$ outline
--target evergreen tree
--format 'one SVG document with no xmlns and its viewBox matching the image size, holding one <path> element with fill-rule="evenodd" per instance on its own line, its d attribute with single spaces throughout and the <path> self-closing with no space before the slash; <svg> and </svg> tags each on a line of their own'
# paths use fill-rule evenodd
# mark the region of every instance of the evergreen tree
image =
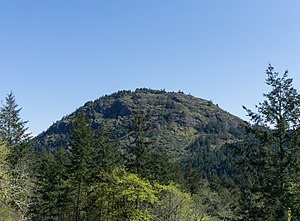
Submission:
<svg viewBox="0 0 300 221">
<path fill-rule="evenodd" d="M 176 182 L 178 184 L 183 184 L 184 182 L 184 175 L 182 170 L 178 161 L 171 161 L 169 156 L 167 152 L 164 148 L 165 147 L 161 147 L 149 153 L 148 158 L 144 166 L 143 171 L 143 175 L 150 181 L 154 181 L 166 185 L 172 182 Z"/>
<path fill-rule="evenodd" d="M 299 128 L 300 108 L 300 96 L 297 91 L 292 85 L 292 79 L 288 78 L 287 71 L 281 77 L 270 64 L 267 70 L 267 77 L 266 84 L 272 88 L 269 93 L 264 94 L 266 100 L 257 105 L 257 113 L 245 108 L 254 125 L 249 126 L 248 130 L 254 137 L 253 141 L 247 143 L 248 148 L 244 148 L 241 152 L 243 152 L 244 160 L 243 164 L 248 174 L 250 170 L 250 192 L 248 192 L 248 204 L 253 206 L 248 210 L 253 219 L 258 220 L 286 220 L 289 208 L 293 208 L 291 204 L 292 199 L 291 190 L 295 177 L 299 176 L 300 161 L 294 155 L 299 156 L 299 146 L 295 145 L 296 128 Z"/>
<path fill-rule="evenodd" d="M 54 153 L 54 154 L 47 150 L 43 148 L 39 154 L 35 166 L 34 175 L 35 173 L 34 179 L 35 187 L 33 191 L 32 204 L 30 208 L 30 216 L 32 220 L 41 221 L 67 220 L 67 215 L 70 215 L 68 210 L 70 205 L 71 196 L 67 193 L 71 193 L 68 190 L 67 180 L 66 165 L 68 164 L 68 160 L 65 155 L 65 151 L 61 149 Z"/>
<path fill-rule="evenodd" d="M 35 174 L 35 187 L 32 201 L 32 205 L 30 209 L 31 216 L 33 220 L 38 220 L 42 221 L 49 220 L 56 220 L 57 213 L 56 207 L 56 203 L 57 198 L 55 196 L 57 192 L 56 188 L 58 185 L 56 178 L 55 163 L 55 159 L 53 155 L 48 152 L 44 149 L 42 149 L 39 155 L 39 161 L 36 165 Z"/>
<path fill-rule="evenodd" d="M 33 150 L 30 143 L 30 135 L 26 132 L 27 128 L 25 126 L 28 121 L 23 121 L 20 117 L 20 112 L 21 110 L 16 103 L 15 98 L 12 92 L 6 97 L 6 102 L 0 109 L 0 136 L 3 141 L 6 145 L 9 150 L 6 158 L 9 168 L 11 175 L 6 190 L 7 197 L 9 200 L 9 204 L 21 212 L 24 217 L 26 217 L 29 209 L 31 196 L 33 187 L 32 180 L 32 168 L 31 168 L 34 157 Z"/>
<path fill-rule="evenodd" d="M 69 216 L 70 216 L 70 213 L 68 213 L 68 208 L 70 208 L 70 205 L 72 201 L 72 197 L 69 193 L 71 188 L 68 181 L 69 176 L 68 175 L 68 167 L 70 164 L 70 159 L 69 159 L 67 150 L 64 148 L 60 148 L 54 153 L 55 157 L 55 165 L 56 177 L 55 175 L 57 185 L 55 188 L 56 192 L 55 195 L 57 199 L 56 202 L 56 208 L 57 212 L 56 213 L 59 221 L 67 221 Z"/>
<path fill-rule="evenodd" d="M 27 140 L 28 140 L 29 136 L 27 132 L 26 134 L 27 129 L 25 126 L 27 122 L 28 121 L 24 121 L 20 118 L 20 114 L 21 108 L 18 108 L 18 106 L 15 100 L 15 95 L 11 92 L 9 93 L 5 99 L 6 99 L 6 103 L 0 108 L 0 135 L 4 142 L 10 147 L 21 144 L 22 143 Z"/>
<path fill-rule="evenodd" d="M 127 145 L 128 151 L 127 155 L 125 155 L 125 164 L 128 169 L 132 172 L 137 174 L 151 181 L 159 182 L 163 184 L 168 184 L 173 181 L 176 181 L 183 184 L 183 174 L 178 161 L 171 162 L 170 157 L 166 151 L 164 146 L 158 146 L 155 148 L 156 141 L 153 139 L 154 135 L 149 133 L 151 133 L 151 123 L 147 121 L 145 116 L 140 115 L 136 115 L 133 120 L 131 125 L 127 128 L 132 131 L 128 135 L 129 141 Z"/>
<path fill-rule="evenodd" d="M 94 162 L 93 161 L 95 153 L 94 153 L 92 144 L 93 138 L 93 134 L 88 121 L 82 113 L 75 119 L 71 140 L 69 152 L 70 152 L 69 182 L 70 183 L 71 193 L 74 196 L 73 201 L 74 205 L 74 209 L 73 220 L 76 221 L 85 220 L 90 206 L 92 204 L 89 200 L 90 188 L 92 180 L 92 174 Z"/>
<path fill-rule="evenodd" d="M 120 158 L 120 154 L 117 148 L 116 144 L 111 138 L 111 132 L 106 127 L 102 126 L 96 131 L 96 132 L 94 136 L 94 143 L 93 143 L 95 154 L 95 158 L 94 160 L 95 164 L 95 168 L 93 169 L 94 173 L 106 172 L 110 172 L 116 167 L 121 164 Z"/>
<path fill-rule="evenodd" d="M 129 133 L 129 139 L 128 150 L 129 152 L 127 158 L 127 162 L 126 164 L 129 169 L 133 172 L 137 174 L 138 174 L 142 175 L 146 173 L 147 172 L 143 170 L 146 169 L 147 160 L 149 160 L 149 155 L 154 142 L 147 137 L 150 129 L 151 127 L 150 123 L 146 122 L 144 117 L 141 115 L 135 115 L 134 119 L 130 128 L 128 128 L 132 131 Z"/>
<path fill-rule="evenodd" d="M 22 158 L 24 162 L 24 160 L 32 155 L 32 149 L 30 143 L 29 144 L 30 139 L 30 135 L 27 131 L 26 123 L 29 121 L 23 121 L 20 117 L 20 112 L 22 109 L 18 107 L 18 104 L 16 103 L 14 93 L 10 92 L 5 99 L 7 100 L 0 109 L 0 136 L 3 141 L 7 146 L 7 147 L 11 149 L 10 154 L 8 157 L 12 166 L 16 165 Z"/>
</svg>

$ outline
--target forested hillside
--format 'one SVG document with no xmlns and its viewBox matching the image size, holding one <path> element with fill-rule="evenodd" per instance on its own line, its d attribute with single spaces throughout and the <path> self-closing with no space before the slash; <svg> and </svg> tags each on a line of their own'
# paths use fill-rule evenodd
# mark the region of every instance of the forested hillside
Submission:
<svg viewBox="0 0 300 221">
<path fill-rule="evenodd" d="M 236 117 L 224 111 L 210 101 L 187 95 L 182 92 L 177 93 L 146 89 L 138 89 L 134 92 L 128 91 L 120 91 L 111 95 L 105 96 L 93 102 L 88 102 L 73 113 L 65 117 L 51 126 L 48 130 L 40 134 L 35 140 L 38 147 L 43 147 L 50 149 L 61 147 L 67 147 L 74 120 L 79 113 L 83 113 L 90 123 L 93 130 L 96 130 L 101 127 L 105 127 L 111 131 L 113 137 L 118 144 L 120 148 L 124 148 L 129 135 L 133 129 L 134 118 L 140 117 L 144 124 L 149 124 L 149 137 L 155 142 L 153 146 L 158 148 L 162 147 L 168 150 L 175 158 L 183 155 L 185 150 L 199 137 L 203 140 L 207 139 L 215 142 L 214 146 L 219 147 L 225 143 L 237 140 L 241 137 L 241 128 L 243 121 Z"/>
<path fill-rule="evenodd" d="M 299 138 L 300 97 L 286 73 L 281 76 L 270 65 L 267 70 L 267 84 L 271 87 L 270 92 L 264 94 L 265 100 L 257 105 L 257 112 L 244 108 L 252 122 L 247 123 L 221 109 L 212 102 L 179 92 L 170 92 L 147 89 L 138 89 L 134 91 L 122 91 L 102 97 L 79 108 L 74 112 L 53 124 L 48 130 L 33 138 L 28 135 L 25 121 L 19 118 L 21 109 L 17 105 L 13 92 L 9 94 L 0 110 L 0 133 L 1 137 L 0 158 L 0 220 L 73 221 L 112 220 L 163 220 L 167 221 L 214 220 L 299 220 L 299 202 L 300 155 Z"/>
</svg>

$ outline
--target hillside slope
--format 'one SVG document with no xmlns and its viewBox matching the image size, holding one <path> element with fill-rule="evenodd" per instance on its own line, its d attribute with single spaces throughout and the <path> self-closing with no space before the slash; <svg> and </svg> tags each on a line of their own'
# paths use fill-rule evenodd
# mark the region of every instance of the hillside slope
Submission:
<svg viewBox="0 0 300 221">
<path fill-rule="evenodd" d="M 178 159 L 185 155 L 187 151 L 191 148 L 196 140 L 209 140 L 211 148 L 218 148 L 224 144 L 238 140 L 242 137 L 241 127 L 244 123 L 241 119 L 226 112 L 210 101 L 198 98 L 179 92 L 169 92 L 146 89 L 138 89 L 134 92 L 128 91 L 120 91 L 111 95 L 102 97 L 92 102 L 88 102 L 71 114 L 56 122 L 46 131 L 37 136 L 34 141 L 36 147 L 55 148 L 68 146 L 69 139 L 73 124 L 74 119 L 81 111 L 91 122 L 92 126 L 95 130 L 101 126 L 104 126 L 110 130 L 120 149 L 126 149 L 125 141 L 130 133 L 129 125 L 132 123 L 134 116 L 138 115 L 143 116 L 144 121 L 151 125 L 149 139 L 154 140 L 153 149 L 164 148 L 169 154 L 171 158 Z"/>
</svg>

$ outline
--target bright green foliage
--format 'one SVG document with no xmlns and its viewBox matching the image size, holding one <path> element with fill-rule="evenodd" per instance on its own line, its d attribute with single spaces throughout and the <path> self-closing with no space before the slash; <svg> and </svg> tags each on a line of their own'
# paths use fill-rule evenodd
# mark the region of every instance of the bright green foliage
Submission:
<svg viewBox="0 0 300 221">
<path fill-rule="evenodd" d="M 97 204 L 101 210 L 101 217 L 105 217 L 104 221 L 105 220 L 151 220 L 151 216 L 150 211 L 151 206 L 158 201 L 156 195 L 155 188 L 151 185 L 149 181 L 141 179 L 138 175 L 131 173 L 127 172 L 124 168 L 117 168 L 112 171 L 112 174 L 103 174 L 103 181 L 96 184 L 94 188 L 97 194 Z"/>
<path fill-rule="evenodd" d="M 136 174 L 130 173 L 126 173 L 124 174 L 125 171 L 119 170 L 121 171 L 113 171 L 116 173 L 112 175 L 114 175 L 116 179 L 116 181 L 119 186 L 117 187 L 118 191 L 117 192 L 121 195 L 119 196 L 125 197 L 128 201 L 129 202 L 137 204 L 134 206 L 138 207 L 145 202 L 152 204 L 157 200 L 154 194 L 154 190 L 152 188 L 151 184 L 147 181 L 140 179 Z"/>
<path fill-rule="evenodd" d="M 0 201 L 0 220 L 7 221 L 20 221 L 21 219 L 20 213 L 19 215 L 16 211 L 14 211 L 6 205 L 4 204 Z"/>
<path fill-rule="evenodd" d="M 152 216 L 150 216 L 148 211 L 137 210 L 136 212 L 135 210 L 132 216 L 129 220 L 132 221 L 148 221 L 152 220 L 151 217 Z"/>
<path fill-rule="evenodd" d="M 12 177 L 12 174 L 10 170 L 10 165 L 7 158 L 10 150 L 5 144 L 4 145 L 0 139 L 0 176 L 1 180 L 0 185 L 0 195 L 1 201 L 7 201 L 9 197 L 7 194 L 9 188 L 9 183 Z"/>
<path fill-rule="evenodd" d="M 94 212 L 95 217 L 100 217 L 104 220 L 144 220 L 167 221 L 214 220 L 241 220 L 232 209 L 233 198 L 229 197 L 230 193 L 226 193 L 220 194 L 211 190 L 208 186 L 203 186 L 200 194 L 192 195 L 188 192 L 184 192 L 174 183 L 167 185 L 162 185 L 158 183 L 151 183 L 147 180 L 141 179 L 138 175 L 128 172 L 123 168 L 116 168 L 110 173 L 105 173 L 101 174 L 102 179 L 93 186 L 92 190 L 96 199 L 96 208 Z"/>
<path fill-rule="evenodd" d="M 212 220 L 210 221 L 229 220 L 241 220 L 241 218 L 235 214 L 235 213 L 232 209 L 233 199 L 227 194 L 220 194 L 212 190 L 208 185 L 203 183 L 200 188 L 201 190 L 198 194 L 192 195 L 188 192 L 182 191 L 176 184 L 172 183 L 168 185 L 161 185 L 157 184 L 159 202 L 155 205 L 152 211 L 154 219 L 152 220 L 167 221 L 188 221 L 192 220 L 199 221 Z"/>
<path fill-rule="evenodd" d="M 192 220 L 193 215 L 193 202 L 190 194 L 182 192 L 175 184 L 171 184 L 166 186 L 162 185 L 158 185 L 158 188 L 160 192 L 159 195 L 160 200 L 158 205 L 154 208 L 155 219 L 153 220 L 172 221 L 187 221 Z"/>
</svg>

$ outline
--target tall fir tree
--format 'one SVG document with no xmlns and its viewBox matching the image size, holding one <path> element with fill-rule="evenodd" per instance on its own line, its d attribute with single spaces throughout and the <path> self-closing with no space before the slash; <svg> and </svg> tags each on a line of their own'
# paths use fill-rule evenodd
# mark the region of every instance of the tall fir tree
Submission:
<svg viewBox="0 0 300 221">
<path fill-rule="evenodd" d="M 16 103 L 14 93 L 10 92 L 5 99 L 6 99 L 6 101 L 0 109 L 0 134 L 4 142 L 9 146 L 17 145 L 20 144 L 25 141 L 29 138 L 29 134 L 25 132 L 29 129 L 26 126 L 27 121 L 23 121 L 20 117 L 20 112 L 22 109 L 18 107 L 18 104 Z"/>
<path fill-rule="evenodd" d="M 31 168 L 34 156 L 34 154 L 30 142 L 30 136 L 27 132 L 26 125 L 27 121 L 23 121 L 20 117 L 21 108 L 19 108 L 15 100 L 14 94 L 11 92 L 7 96 L 5 102 L 0 109 L 0 136 L 3 141 L 6 145 L 9 150 L 6 160 L 7 160 L 11 173 L 11 177 L 8 184 L 6 188 L 7 194 L 8 199 L 9 197 L 9 204 L 21 212 L 25 218 L 27 214 L 30 206 L 30 200 L 33 187 L 32 178 L 32 168 Z"/>
<path fill-rule="evenodd" d="M 147 161 L 149 161 L 149 158 L 154 141 L 152 140 L 148 137 L 150 130 L 151 126 L 149 122 L 146 121 L 144 116 L 140 115 L 136 115 L 128 129 L 130 129 L 129 138 L 128 151 L 127 160 L 126 158 L 127 163 L 126 164 L 130 171 L 139 175 L 144 176 L 146 172 L 145 170 L 146 168 Z"/>
<path fill-rule="evenodd" d="M 97 173 L 96 176 L 100 174 L 102 172 L 110 172 L 116 167 L 121 164 L 120 154 L 118 150 L 115 142 L 111 139 L 111 133 L 107 127 L 103 126 L 102 126 L 95 132 L 93 145 L 95 153 L 95 160 L 94 158 L 95 165 L 94 172 Z"/>
<path fill-rule="evenodd" d="M 67 186 L 67 170 L 68 158 L 66 157 L 65 150 L 60 148 L 53 153 L 46 149 L 42 148 L 38 156 L 37 161 L 34 166 L 34 181 L 35 187 L 33 191 L 32 202 L 29 213 L 31 220 L 36 221 L 55 221 L 68 220 L 69 212 L 71 197 L 68 184 Z"/>
<path fill-rule="evenodd" d="M 73 213 L 73 220 L 76 221 L 86 220 L 87 218 L 89 209 L 92 202 L 89 202 L 90 187 L 93 179 L 92 174 L 94 163 L 93 159 L 95 154 L 92 143 L 93 141 L 93 133 L 90 127 L 90 124 L 82 112 L 75 120 L 71 140 L 69 152 L 70 154 L 69 181 L 73 197 L 74 208 Z"/>
<path fill-rule="evenodd" d="M 26 127 L 27 121 L 22 120 L 20 116 L 21 109 L 16 102 L 14 94 L 10 92 L 5 99 L 6 101 L 0 109 L 0 135 L 3 141 L 11 150 L 9 158 L 10 158 L 11 164 L 15 165 L 21 158 L 27 157 L 31 154 L 31 147 L 29 143 L 30 135 L 27 131 L 28 128 Z"/>
<path fill-rule="evenodd" d="M 56 170 L 55 159 L 53 155 L 44 148 L 40 151 L 38 161 L 35 166 L 35 187 L 33 191 L 32 204 L 30 208 L 31 219 L 34 220 L 44 221 L 49 220 L 56 220 L 57 214 L 56 215 L 57 210 L 56 193 L 57 193 L 56 188 L 58 185 L 56 177 Z"/>
<path fill-rule="evenodd" d="M 248 172 L 252 170 L 250 190 L 248 194 L 248 203 L 253 206 L 248 208 L 253 220 L 286 220 L 288 212 L 294 206 L 290 204 L 296 196 L 291 194 L 291 187 L 294 183 L 294 178 L 299 176 L 300 162 L 294 155 L 299 156 L 299 146 L 295 144 L 296 132 L 299 127 L 300 109 L 300 96 L 292 84 L 293 80 L 289 78 L 287 70 L 281 77 L 270 64 L 266 71 L 267 75 L 266 84 L 271 87 L 271 91 L 264 94 L 265 100 L 257 105 L 257 113 L 250 110 L 244 107 L 253 123 L 247 128 L 249 133 L 253 135 L 252 142 L 247 142 L 247 148 L 243 148 L 244 162 L 244 167 Z"/>
</svg>

